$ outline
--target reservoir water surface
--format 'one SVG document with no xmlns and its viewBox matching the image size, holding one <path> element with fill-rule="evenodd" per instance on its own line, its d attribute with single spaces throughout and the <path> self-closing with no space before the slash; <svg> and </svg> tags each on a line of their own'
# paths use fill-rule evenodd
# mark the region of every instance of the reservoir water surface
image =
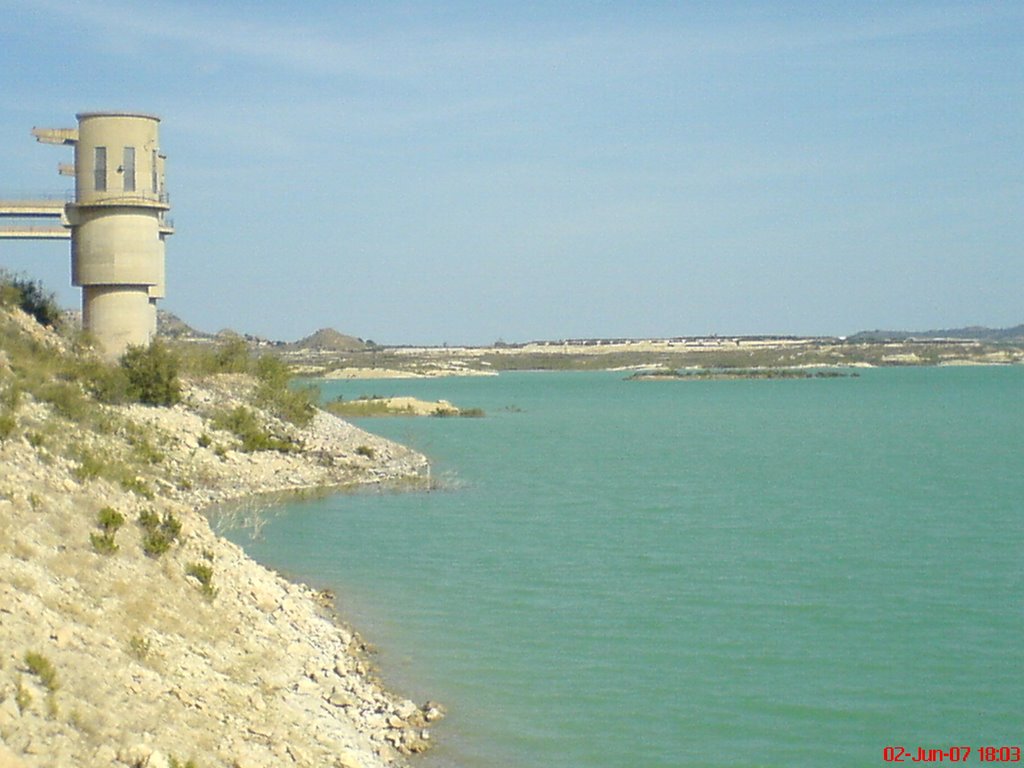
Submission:
<svg viewBox="0 0 1024 768">
<path fill-rule="evenodd" d="M 274 510 L 256 538 L 241 529 L 229 534 L 260 561 L 338 594 L 340 611 L 377 647 L 386 682 L 416 699 L 440 699 L 451 711 L 424 766 L 474 768 L 882 765 L 885 747 L 947 749 L 952 745 L 983 747 L 1024 743 L 1024 367 L 867 369 L 858 377 L 817 380 L 628 382 L 622 373 L 519 373 L 477 378 L 336 382 L 323 385 L 324 398 L 406 394 L 484 408 L 483 419 L 377 419 L 357 423 L 427 453 L 442 489 L 427 493 L 359 493 L 295 502 Z"/>
</svg>

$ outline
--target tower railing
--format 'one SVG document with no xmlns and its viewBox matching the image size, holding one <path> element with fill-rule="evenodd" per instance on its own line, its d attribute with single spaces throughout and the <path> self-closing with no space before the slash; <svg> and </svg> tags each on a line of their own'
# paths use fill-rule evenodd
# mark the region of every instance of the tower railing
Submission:
<svg viewBox="0 0 1024 768">
<path fill-rule="evenodd" d="M 91 199 L 78 199 L 73 196 L 69 201 L 81 206 L 133 205 L 170 207 L 170 199 L 167 193 L 155 194 L 137 194 L 112 195 L 103 192 L 102 195 Z"/>
</svg>

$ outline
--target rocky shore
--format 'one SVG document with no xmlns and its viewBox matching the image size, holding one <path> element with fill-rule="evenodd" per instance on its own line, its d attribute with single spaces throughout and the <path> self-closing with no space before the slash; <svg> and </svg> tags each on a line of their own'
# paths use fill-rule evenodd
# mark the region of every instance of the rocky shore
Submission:
<svg viewBox="0 0 1024 768">
<path fill-rule="evenodd" d="M 425 457 L 320 411 L 301 429 L 258 411 L 258 418 L 301 448 L 244 452 L 236 435 L 215 426 L 209 414 L 248 400 L 249 376 L 223 375 L 185 383 L 184 400 L 174 407 L 101 406 L 105 429 L 83 429 L 55 412 L 53 405 L 24 396 L 14 411 L 13 427 L 0 442 L 0 768 L 71 766 L 171 768 L 266 768 L 282 766 L 385 768 L 429 747 L 432 725 L 444 714 L 440 704 L 411 702 L 384 689 L 376 676 L 363 639 L 338 619 L 331 595 L 288 581 L 250 559 L 238 547 L 215 534 L 203 512 L 209 505 L 260 493 L 376 483 L 425 483 Z M 147 453 L 149 467 L 138 476 L 113 480 L 92 463 Z M 6 354 L 0 351 L 0 390 L 12 377 Z"/>
</svg>

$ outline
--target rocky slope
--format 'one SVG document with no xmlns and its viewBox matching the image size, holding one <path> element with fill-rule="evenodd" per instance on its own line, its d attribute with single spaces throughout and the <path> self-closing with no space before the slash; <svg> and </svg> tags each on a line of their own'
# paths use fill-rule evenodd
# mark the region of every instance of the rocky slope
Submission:
<svg viewBox="0 0 1024 768">
<path fill-rule="evenodd" d="M 186 383 L 184 401 L 175 407 L 101 406 L 104 428 L 87 428 L 56 413 L 52 405 L 23 395 L 0 447 L 0 767 L 66 766 L 229 767 L 320 766 L 382 768 L 428 746 L 431 723 L 442 715 L 439 704 L 418 705 L 384 690 L 375 677 L 361 638 L 336 618 L 330 596 L 288 581 L 249 559 L 238 547 L 214 534 L 202 510 L 212 502 L 285 489 L 396 481 L 421 484 L 427 461 L 421 456 L 321 412 L 302 430 L 259 411 L 259 418 L 303 447 L 296 452 L 241 452 L 237 435 L 215 428 L 209 414 L 247 400 L 248 376 L 221 376 Z M 102 470 L 130 455 L 146 457 L 138 476 Z M 7 318 L 59 352 L 60 342 L 22 317 Z M 0 389 L 13 378 L 7 355 L 0 351 Z"/>
</svg>

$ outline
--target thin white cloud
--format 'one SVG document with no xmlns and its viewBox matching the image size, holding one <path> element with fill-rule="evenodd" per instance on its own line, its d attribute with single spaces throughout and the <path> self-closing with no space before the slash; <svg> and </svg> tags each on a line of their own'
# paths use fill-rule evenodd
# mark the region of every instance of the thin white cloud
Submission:
<svg viewBox="0 0 1024 768">
<path fill-rule="evenodd" d="M 89 27 L 92 35 L 102 36 L 105 50 L 135 48 L 154 41 L 184 47 L 198 58 L 197 71 L 216 72 L 221 65 L 217 58 L 240 59 L 257 68 L 280 68 L 313 76 L 348 75 L 367 78 L 414 77 L 428 70 L 478 66 L 495 67 L 536 64 L 557 77 L 559 67 L 587 69 L 590 64 L 634 68 L 720 57 L 738 57 L 806 49 L 829 49 L 969 28 L 1001 19 L 1008 23 L 1024 19 L 1024 10 L 1003 4 L 892 6 L 873 14 L 773 18 L 768 14 L 748 15 L 726 12 L 713 22 L 687 19 L 655 25 L 642 17 L 633 22 L 626 12 L 616 22 L 577 24 L 571 18 L 508 31 L 479 25 L 444 29 L 443 35 L 421 23 L 399 28 L 345 29 L 319 9 L 294 14 L 286 20 L 277 15 L 243 15 L 239 8 L 193 7 L 164 3 L 82 0 L 72 3 L 61 0 L 0 0 L 0 5 L 30 9 L 35 13 Z"/>
<path fill-rule="evenodd" d="M 163 3 L 156 5 L 141 3 L 79 1 L 68 3 L 52 0 L 33 0 L 29 2 L 9 2 L 56 19 L 65 19 L 77 25 L 88 25 L 90 33 L 115 42 L 118 46 L 143 44 L 147 41 L 157 41 L 187 46 L 195 54 L 232 56 L 265 62 L 269 66 L 280 66 L 312 72 L 344 73 L 369 71 L 374 55 L 366 45 L 325 38 L 314 26 L 250 18 L 239 18 L 239 14 L 206 7 L 201 11 Z M 216 66 L 208 61 L 204 66 Z"/>
</svg>

